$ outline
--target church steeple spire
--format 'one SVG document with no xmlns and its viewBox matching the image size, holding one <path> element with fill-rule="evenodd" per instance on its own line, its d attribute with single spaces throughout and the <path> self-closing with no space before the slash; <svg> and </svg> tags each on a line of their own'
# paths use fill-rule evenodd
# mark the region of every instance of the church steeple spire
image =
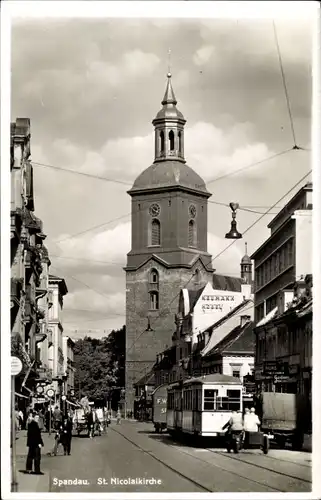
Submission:
<svg viewBox="0 0 321 500">
<path fill-rule="evenodd" d="M 185 163 L 184 152 L 184 126 L 186 122 L 183 115 L 176 107 L 177 102 L 171 82 L 172 75 L 169 70 L 167 77 L 167 84 L 162 104 L 163 108 L 159 111 L 156 117 L 152 122 L 155 128 L 155 156 L 154 163 L 169 160 L 179 161 Z"/>
<path fill-rule="evenodd" d="M 167 79 L 167 84 L 164 96 L 162 103 L 163 107 L 165 105 L 171 104 L 176 105 L 177 103 L 177 101 L 172 87 L 171 80 L 171 76 L 172 76 L 170 72 L 169 71 L 167 75 L 168 81 Z"/>
</svg>

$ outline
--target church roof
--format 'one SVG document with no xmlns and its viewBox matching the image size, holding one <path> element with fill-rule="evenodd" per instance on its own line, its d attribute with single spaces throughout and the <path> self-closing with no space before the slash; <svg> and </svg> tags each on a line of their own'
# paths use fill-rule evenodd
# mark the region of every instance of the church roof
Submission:
<svg viewBox="0 0 321 500">
<path fill-rule="evenodd" d="M 206 194 L 209 198 L 210 194 L 206 188 L 204 180 L 191 168 L 187 165 L 179 161 L 171 160 L 156 162 L 143 171 L 136 179 L 129 193 L 149 189 L 158 188 L 181 187 L 200 192 Z"/>
<path fill-rule="evenodd" d="M 222 275 L 214 273 L 213 276 L 213 281 L 212 285 L 215 291 L 216 290 L 224 290 L 236 292 L 241 292 L 242 278 L 238 277 L 234 277 Z"/>
</svg>

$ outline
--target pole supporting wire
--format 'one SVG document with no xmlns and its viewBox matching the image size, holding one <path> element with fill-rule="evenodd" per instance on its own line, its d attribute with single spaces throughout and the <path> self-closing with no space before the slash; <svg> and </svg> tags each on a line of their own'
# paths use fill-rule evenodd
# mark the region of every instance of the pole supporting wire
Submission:
<svg viewBox="0 0 321 500">
<path fill-rule="evenodd" d="M 277 50 L 281 73 L 284 91 L 286 99 L 287 106 L 289 117 L 292 134 L 294 144 L 292 149 L 295 150 L 302 149 L 304 149 L 297 145 L 293 119 L 287 87 L 285 76 L 282 59 L 277 33 L 277 32 L 274 20 L 273 19 L 273 24 L 274 36 Z"/>
</svg>

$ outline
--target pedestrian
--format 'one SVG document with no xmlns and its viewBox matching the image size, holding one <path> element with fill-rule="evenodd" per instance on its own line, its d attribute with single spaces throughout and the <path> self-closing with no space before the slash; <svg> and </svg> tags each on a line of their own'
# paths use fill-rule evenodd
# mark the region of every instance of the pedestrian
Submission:
<svg viewBox="0 0 321 500">
<path fill-rule="evenodd" d="M 51 412 L 50 408 L 47 408 L 46 412 L 45 413 L 45 426 L 48 433 L 50 429 L 51 430 L 50 428 L 49 430 L 50 424 L 50 410 Z"/>
<path fill-rule="evenodd" d="M 93 414 L 91 409 L 91 407 L 86 415 L 87 422 L 88 436 L 91 439 L 93 436 L 93 427 L 94 423 Z"/>
<path fill-rule="evenodd" d="M 41 447 L 43 446 L 43 442 L 40 429 L 37 420 L 38 420 L 38 416 L 32 412 L 31 412 L 29 416 L 29 421 L 27 429 L 27 442 L 28 452 L 26 464 L 26 473 L 32 473 L 32 467 L 34 461 L 35 474 L 39 475 L 43 475 L 40 469 L 41 457 Z"/>
<path fill-rule="evenodd" d="M 22 410 L 19 410 L 18 413 L 20 428 L 21 429 L 23 429 L 24 425 L 24 416 Z"/>
<path fill-rule="evenodd" d="M 62 414 L 60 409 L 56 405 L 54 412 L 53 411 L 54 428 L 57 430 L 59 430 L 61 424 L 62 418 Z"/>
<path fill-rule="evenodd" d="M 45 419 L 44 418 L 44 414 L 42 410 L 40 408 L 38 415 L 38 424 L 41 432 L 45 431 L 44 430 L 44 423 Z"/>
<path fill-rule="evenodd" d="M 254 407 L 249 411 L 247 408 L 244 417 L 244 430 L 247 432 L 258 432 L 258 428 L 260 424 L 260 421 L 257 415 L 256 415 Z"/>
<path fill-rule="evenodd" d="M 119 410 L 117 412 L 116 421 L 119 426 L 121 423 L 121 414 Z"/>
<path fill-rule="evenodd" d="M 70 418 L 64 418 L 61 426 L 60 433 L 60 442 L 63 446 L 64 450 L 64 455 L 70 455 L 71 453 L 71 449 L 72 429 L 72 422 Z"/>
<path fill-rule="evenodd" d="M 240 410 L 236 411 L 238 412 L 233 411 L 231 416 L 228 422 L 223 426 L 223 430 L 228 427 L 228 433 L 230 433 L 234 431 L 243 431 L 243 418 L 242 414 Z"/>
</svg>

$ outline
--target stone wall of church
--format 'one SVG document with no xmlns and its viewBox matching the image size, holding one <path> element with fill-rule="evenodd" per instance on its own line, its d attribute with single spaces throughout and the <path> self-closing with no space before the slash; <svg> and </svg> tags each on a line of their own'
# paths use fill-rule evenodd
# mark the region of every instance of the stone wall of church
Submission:
<svg viewBox="0 0 321 500">
<path fill-rule="evenodd" d="M 212 280 L 212 273 L 206 271 L 198 262 L 192 269 L 180 268 L 168 269 L 156 261 L 151 260 L 136 271 L 126 271 L 126 401 L 128 410 L 133 408 L 134 395 L 133 384 L 141 378 L 148 372 L 156 361 L 156 355 L 172 344 L 172 336 L 176 328 L 174 320 L 178 309 L 179 293 L 181 288 L 185 287 L 189 280 L 188 288 L 199 288 Z M 150 271 L 155 268 L 159 274 L 159 310 L 150 310 L 149 295 L 151 288 L 155 291 L 155 285 L 150 285 Z M 148 324 L 148 315 L 153 331 L 145 332 Z M 200 269 L 197 277 L 193 276 L 196 269 Z"/>
</svg>

